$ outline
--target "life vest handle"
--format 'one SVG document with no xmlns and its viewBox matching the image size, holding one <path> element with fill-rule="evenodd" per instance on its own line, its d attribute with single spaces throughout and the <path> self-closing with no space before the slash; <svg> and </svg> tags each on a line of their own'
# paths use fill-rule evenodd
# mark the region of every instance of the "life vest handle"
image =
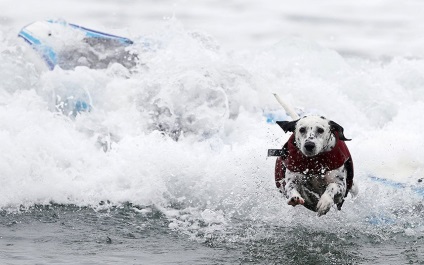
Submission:
<svg viewBox="0 0 424 265">
<path fill-rule="evenodd" d="M 285 150 L 283 149 L 268 149 L 268 157 L 273 156 L 278 156 L 276 157 L 283 156 L 285 154 Z"/>
</svg>

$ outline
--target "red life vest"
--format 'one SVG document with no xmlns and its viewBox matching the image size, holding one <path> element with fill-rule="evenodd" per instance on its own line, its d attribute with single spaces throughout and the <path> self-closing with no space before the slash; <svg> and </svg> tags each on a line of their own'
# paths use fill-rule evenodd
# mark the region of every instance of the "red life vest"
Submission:
<svg viewBox="0 0 424 265">
<path fill-rule="evenodd" d="M 287 168 L 289 171 L 305 174 L 324 174 L 329 171 L 336 169 L 344 165 L 347 171 L 346 188 L 346 197 L 348 192 L 352 188 L 354 174 L 353 163 L 350 153 L 344 141 L 340 140 L 337 132 L 334 132 L 336 139 L 336 145 L 330 151 L 319 153 L 318 155 L 311 157 L 304 156 L 295 144 L 295 138 L 293 133 L 283 147 L 283 155 L 277 158 L 275 168 L 275 181 L 278 188 L 285 185 L 285 172 Z"/>
</svg>

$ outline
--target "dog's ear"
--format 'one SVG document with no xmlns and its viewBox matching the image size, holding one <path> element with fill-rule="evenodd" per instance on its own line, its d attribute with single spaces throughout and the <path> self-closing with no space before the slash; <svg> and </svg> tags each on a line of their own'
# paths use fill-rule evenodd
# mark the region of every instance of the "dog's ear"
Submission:
<svg viewBox="0 0 424 265">
<path fill-rule="evenodd" d="M 339 139 L 343 141 L 349 141 L 352 139 L 347 139 L 344 135 L 344 128 L 335 122 L 333 121 L 329 121 L 330 129 L 332 132 L 337 131 L 338 133 Z"/>
<path fill-rule="evenodd" d="M 276 122 L 284 131 L 286 133 L 290 131 L 290 132 L 294 132 L 295 130 L 296 124 L 299 119 L 298 120 L 292 121 L 276 121 Z"/>
</svg>

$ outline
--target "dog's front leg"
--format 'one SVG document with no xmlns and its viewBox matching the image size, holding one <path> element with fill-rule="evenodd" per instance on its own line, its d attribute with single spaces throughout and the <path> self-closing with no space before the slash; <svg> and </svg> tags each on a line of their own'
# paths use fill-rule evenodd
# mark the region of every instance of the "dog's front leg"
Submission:
<svg viewBox="0 0 424 265">
<path fill-rule="evenodd" d="M 288 170 L 286 170 L 286 179 L 285 192 L 286 196 L 288 199 L 287 204 L 294 206 L 298 205 L 299 204 L 304 204 L 304 200 L 301 196 L 297 189 L 297 188 L 299 181 L 299 177 L 294 173 Z"/>
<path fill-rule="evenodd" d="M 317 208 L 318 216 L 321 216 L 327 213 L 334 204 L 334 195 L 333 191 L 337 186 L 338 185 L 334 183 L 330 183 L 325 191 L 320 198 L 320 199 L 317 204 Z"/>
<path fill-rule="evenodd" d="M 325 179 L 329 183 L 325 191 L 322 195 L 319 200 L 316 208 L 319 216 L 326 214 L 335 203 L 335 198 L 342 198 L 346 191 L 346 173 L 343 166 L 341 168 L 331 171 L 326 174 Z"/>
</svg>

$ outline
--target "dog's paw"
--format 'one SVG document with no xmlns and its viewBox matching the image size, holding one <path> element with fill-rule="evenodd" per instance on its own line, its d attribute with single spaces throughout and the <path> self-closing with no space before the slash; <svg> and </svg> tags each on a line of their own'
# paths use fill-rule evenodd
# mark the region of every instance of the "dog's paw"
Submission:
<svg viewBox="0 0 424 265">
<path fill-rule="evenodd" d="M 303 205 L 304 203 L 304 199 L 302 197 L 298 196 L 294 196 L 289 199 L 288 198 L 287 204 L 290 205 L 295 206 L 299 204 Z"/>
<path fill-rule="evenodd" d="M 351 191 L 349 191 L 352 197 L 353 198 L 354 198 L 358 195 L 359 191 L 359 189 L 355 182 L 354 182 L 351 189 L 349 190 Z"/>
<path fill-rule="evenodd" d="M 317 207 L 318 216 L 321 216 L 326 214 L 330 209 L 334 203 L 333 199 L 329 194 L 325 193 L 324 193 L 318 202 Z"/>
</svg>

